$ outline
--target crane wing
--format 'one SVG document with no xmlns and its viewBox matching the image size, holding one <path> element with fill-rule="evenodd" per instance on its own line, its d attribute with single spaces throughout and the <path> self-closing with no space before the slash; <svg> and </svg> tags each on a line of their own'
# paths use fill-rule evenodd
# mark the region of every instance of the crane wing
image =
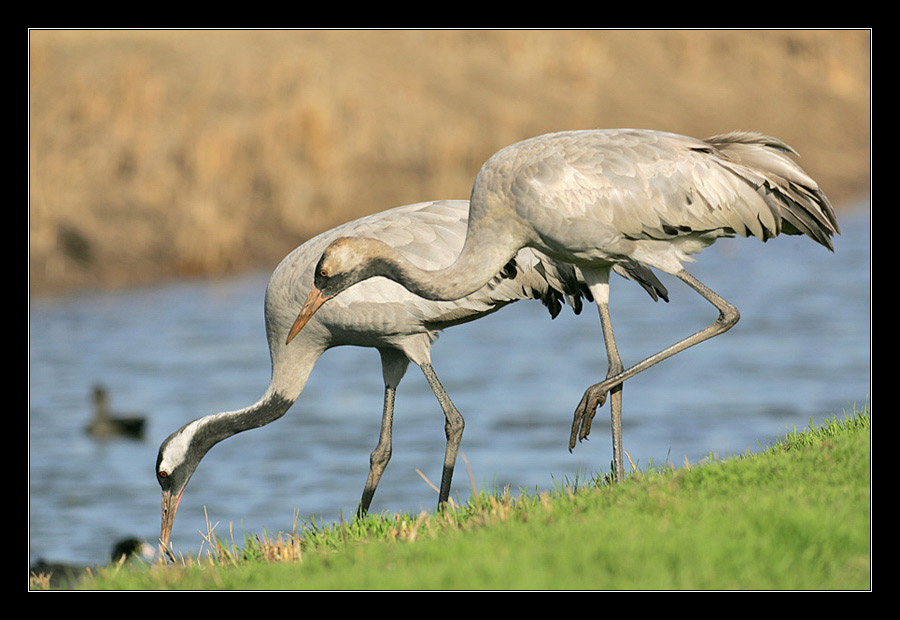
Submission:
<svg viewBox="0 0 900 620">
<path fill-rule="evenodd" d="M 767 239 L 782 232 L 807 235 L 831 249 L 830 236 L 839 231 L 833 209 L 815 182 L 788 155 L 794 151 L 776 139 L 750 132 L 736 132 L 701 140 L 660 132 L 633 130 L 608 130 L 551 134 L 521 143 L 508 156 L 519 160 L 510 191 L 527 220 L 541 223 L 541 210 L 550 209 L 574 222 L 592 222 L 594 236 L 633 239 L 669 239 L 684 235 L 715 231 Z"/>
</svg>

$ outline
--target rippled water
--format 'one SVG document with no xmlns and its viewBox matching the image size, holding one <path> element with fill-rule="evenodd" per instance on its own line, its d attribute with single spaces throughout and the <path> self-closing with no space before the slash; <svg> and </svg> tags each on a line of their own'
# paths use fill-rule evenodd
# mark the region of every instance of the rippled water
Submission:
<svg viewBox="0 0 900 620">
<path fill-rule="evenodd" d="M 223 280 L 172 284 L 123 292 L 90 294 L 64 300 L 32 302 L 30 310 L 29 529 L 31 557 L 93 564 L 105 561 L 113 541 L 128 536 L 157 539 L 161 496 L 153 474 L 158 445 L 169 433 L 194 417 L 253 404 L 266 388 L 270 372 L 261 307 L 268 273 Z M 624 387 L 624 445 L 635 465 L 696 462 L 711 454 L 723 456 L 761 448 L 788 430 L 842 414 L 868 402 L 871 386 L 870 216 L 867 204 L 841 218 L 843 235 L 835 240 L 835 255 L 801 237 L 781 237 L 764 244 L 754 240 L 725 240 L 708 249 L 689 270 L 741 310 L 742 320 L 730 332 L 694 347 L 629 380 Z M 608 472 L 611 453 L 607 407 L 598 414 L 590 439 L 567 451 L 572 412 L 586 387 L 605 376 L 606 360 L 596 312 L 589 306 L 579 317 L 566 310 L 553 322 L 538 302 L 520 302 L 480 321 L 447 330 L 434 348 L 434 367 L 467 422 L 462 447 L 477 485 L 545 490 L 584 473 Z M 201 548 L 206 512 L 220 535 L 290 530 L 295 509 L 304 518 L 333 520 L 353 514 L 366 477 L 369 454 L 377 441 L 383 388 L 378 353 L 371 349 L 343 347 L 324 354 L 302 395 L 285 417 L 267 427 L 243 433 L 212 448 L 192 479 L 179 509 L 172 543 L 187 554 Z M 415 512 L 433 508 L 437 497 L 415 471 L 438 483 L 444 448 L 443 415 L 420 371 L 412 366 L 397 393 L 393 457 L 371 509 Z M 672 302 L 654 304 L 638 286 L 619 278 L 613 281 L 611 311 L 623 363 L 632 364 L 713 321 L 715 309 L 675 279 L 664 277 Z M 97 382 L 108 387 L 113 410 L 139 412 L 149 419 L 145 441 L 95 441 L 82 430 L 93 414 L 89 391 Z M 471 488 L 463 460 L 459 460 L 452 492 L 465 500 Z"/>
</svg>

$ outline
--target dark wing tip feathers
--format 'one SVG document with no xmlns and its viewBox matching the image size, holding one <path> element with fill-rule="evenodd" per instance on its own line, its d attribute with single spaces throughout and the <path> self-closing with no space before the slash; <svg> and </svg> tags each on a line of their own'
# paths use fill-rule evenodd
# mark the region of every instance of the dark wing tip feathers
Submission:
<svg viewBox="0 0 900 620">
<path fill-rule="evenodd" d="M 551 268 L 556 272 L 554 278 L 547 275 L 547 265 L 539 264 L 534 268 L 539 277 L 540 285 L 523 283 L 524 293 L 533 299 L 540 300 L 548 310 L 553 320 L 561 313 L 563 305 L 569 305 L 577 316 L 583 311 L 584 301 L 592 303 L 594 299 L 589 289 L 574 266 L 566 263 L 554 262 Z M 662 300 L 669 302 L 667 289 L 649 267 L 636 261 L 629 261 L 615 264 L 614 270 L 621 276 L 635 281 L 644 288 L 654 301 Z M 515 279 L 521 270 L 514 257 L 502 269 L 498 277 L 505 279 Z"/>
<path fill-rule="evenodd" d="M 786 234 L 804 234 L 833 252 L 832 236 L 840 233 L 840 228 L 833 208 L 825 194 L 788 155 L 799 157 L 797 151 L 779 139 L 759 133 L 743 131 L 736 131 L 711 137 L 704 141 L 713 147 L 725 158 L 756 170 L 767 176 L 767 181 L 764 185 L 766 201 L 772 206 L 773 212 L 782 219 L 782 231 Z"/>
<path fill-rule="evenodd" d="M 582 297 L 589 294 L 583 284 L 578 282 L 573 265 L 556 263 L 554 267 L 558 272 L 558 278 L 552 278 L 560 283 L 562 287 L 554 287 L 543 263 L 533 267 L 538 277 L 532 280 L 524 279 L 522 283 L 524 295 L 540 301 L 547 309 L 553 320 L 559 315 L 564 305 L 569 305 L 577 316 L 583 309 Z M 500 278 L 514 280 L 519 276 L 521 269 L 516 262 L 517 258 L 513 257 L 498 274 Z"/>
<path fill-rule="evenodd" d="M 648 266 L 633 260 L 629 260 L 617 263 L 614 267 L 614 270 L 624 277 L 635 281 L 644 288 L 655 302 L 660 298 L 669 303 L 668 293 L 667 289 Z"/>
</svg>

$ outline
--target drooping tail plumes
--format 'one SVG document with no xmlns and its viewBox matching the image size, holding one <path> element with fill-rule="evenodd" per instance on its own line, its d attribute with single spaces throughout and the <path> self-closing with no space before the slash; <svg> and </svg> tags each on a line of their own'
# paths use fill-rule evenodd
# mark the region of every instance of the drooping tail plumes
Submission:
<svg viewBox="0 0 900 620">
<path fill-rule="evenodd" d="M 518 253 L 504 268 L 498 276 L 490 285 L 496 287 L 505 280 L 519 286 L 513 294 L 515 298 L 528 297 L 540 300 L 547 308 L 552 318 L 556 318 L 564 305 L 569 305 L 575 314 L 580 314 L 583 308 L 583 300 L 595 301 L 579 268 L 572 264 L 554 260 L 530 248 L 525 248 Z M 628 260 L 614 265 L 612 270 L 626 279 L 633 280 L 642 286 L 655 302 L 660 298 L 668 302 L 668 291 L 650 268 L 635 261 Z"/>
<path fill-rule="evenodd" d="M 799 156 L 792 148 L 776 138 L 753 132 L 736 131 L 707 138 L 705 142 L 712 146 L 727 162 L 739 164 L 728 168 L 751 186 L 760 194 L 775 216 L 775 220 L 781 227 L 773 233 L 804 234 L 833 251 L 831 236 L 841 233 L 833 207 L 817 184 L 789 155 Z"/>
<path fill-rule="evenodd" d="M 552 260 L 541 253 L 530 248 L 523 248 L 505 266 L 495 279 L 488 285 L 498 293 L 497 287 L 504 286 L 509 287 L 510 300 L 529 298 L 540 300 L 548 310 L 552 318 L 556 318 L 564 305 L 569 305 L 575 314 L 580 314 L 582 307 L 582 298 L 590 296 L 581 274 L 574 265 Z"/>
</svg>

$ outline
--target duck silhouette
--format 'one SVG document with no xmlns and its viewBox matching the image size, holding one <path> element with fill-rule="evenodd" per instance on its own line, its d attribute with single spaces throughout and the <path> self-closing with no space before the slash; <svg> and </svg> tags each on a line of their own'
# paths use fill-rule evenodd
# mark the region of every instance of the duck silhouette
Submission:
<svg viewBox="0 0 900 620">
<path fill-rule="evenodd" d="M 87 433 L 97 438 L 110 438 L 121 437 L 133 439 L 142 439 L 144 434 L 145 418 L 136 415 L 120 416 L 115 416 L 110 413 L 108 395 L 106 389 L 100 385 L 96 385 L 93 390 L 93 396 L 95 415 L 86 428 Z"/>
</svg>

